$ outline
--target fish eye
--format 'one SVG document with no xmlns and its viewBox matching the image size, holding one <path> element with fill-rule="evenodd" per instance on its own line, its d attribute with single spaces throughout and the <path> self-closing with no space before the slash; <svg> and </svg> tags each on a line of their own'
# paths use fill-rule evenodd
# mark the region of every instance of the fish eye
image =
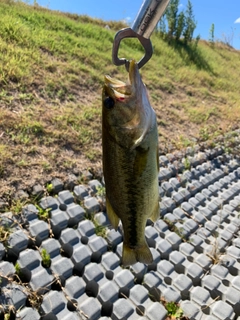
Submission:
<svg viewBox="0 0 240 320">
<path fill-rule="evenodd" d="M 104 106 L 108 109 L 112 109 L 114 107 L 115 103 L 114 99 L 112 97 L 109 97 L 105 98 L 104 102 Z"/>
</svg>

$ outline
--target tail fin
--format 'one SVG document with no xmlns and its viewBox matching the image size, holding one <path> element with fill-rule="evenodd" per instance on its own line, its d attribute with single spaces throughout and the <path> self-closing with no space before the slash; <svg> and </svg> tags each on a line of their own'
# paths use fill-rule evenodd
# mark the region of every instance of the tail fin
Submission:
<svg viewBox="0 0 240 320">
<path fill-rule="evenodd" d="M 133 249 L 128 246 L 126 245 L 128 244 L 123 243 L 123 247 L 122 262 L 124 266 L 126 266 L 134 264 L 138 262 L 144 263 L 146 264 L 150 264 L 154 261 L 153 260 L 152 254 L 146 242 L 144 244 Z"/>
</svg>

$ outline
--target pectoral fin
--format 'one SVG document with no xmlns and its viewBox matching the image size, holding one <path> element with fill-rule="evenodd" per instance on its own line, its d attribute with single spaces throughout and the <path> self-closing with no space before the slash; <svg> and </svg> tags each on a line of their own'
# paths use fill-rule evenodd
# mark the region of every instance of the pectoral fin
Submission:
<svg viewBox="0 0 240 320">
<path fill-rule="evenodd" d="M 110 221 L 110 222 L 115 229 L 116 230 L 117 230 L 120 218 L 119 220 L 119 218 L 114 211 L 107 197 L 106 198 L 106 208 L 108 217 Z"/>
<path fill-rule="evenodd" d="M 147 165 L 148 155 L 149 148 L 143 148 L 140 146 L 139 146 L 134 150 L 136 150 L 136 154 L 134 162 L 134 171 L 137 177 L 142 175 L 145 170 Z"/>
</svg>

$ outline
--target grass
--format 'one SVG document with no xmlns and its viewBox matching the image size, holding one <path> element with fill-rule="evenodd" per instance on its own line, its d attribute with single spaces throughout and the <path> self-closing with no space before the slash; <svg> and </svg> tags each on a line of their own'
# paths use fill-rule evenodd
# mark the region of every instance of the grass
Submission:
<svg viewBox="0 0 240 320">
<path fill-rule="evenodd" d="M 11 228 L 12 227 L 8 226 L 4 225 L 5 226 L 0 226 L 0 240 L 2 244 L 3 242 L 4 246 L 6 246 L 9 244 L 7 243 L 9 236 L 10 238 L 11 232 L 12 234 Z"/>
<path fill-rule="evenodd" d="M 36 207 L 38 211 L 38 217 L 39 219 L 44 221 L 48 221 L 49 217 L 50 208 L 49 210 L 49 208 L 45 209 L 41 208 L 39 205 L 35 204 Z"/>
<path fill-rule="evenodd" d="M 182 315 L 183 317 L 183 312 L 178 303 L 172 302 L 165 302 L 165 304 L 164 305 L 168 313 L 168 315 L 170 318 L 171 319 L 181 319 Z"/>
<path fill-rule="evenodd" d="M 104 75 L 108 74 L 123 80 L 127 79 L 126 68 L 114 66 L 111 61 L 111 51 L 115 32 L 125 26 L 121 22 L 105 21 L 84 16 L 51 11 L 36 5 L 30 6 L 20 1 L 0 0 L 0 138 L 0 175 L 1 183 L 0 194 L 12 192 L 17 188 L 27 189 L 35 182 L 42 181 L 47 184 L 49 175 L 63 177 L 72 170 L 79 171 L 89 168 L 96 173 L 101 169 L 101 90 Z M 240 52 L 220 43 L 213 46 L 205 41 L 200 41 L 197 49 L 179 44 L 169 44 L 162 40 L 156 32 L 151 38 L 154 48 L 154 56 L 141 71 L 143 80 L 147 85 L 152 105 L 156 111 L 158 120 L 160 149 L 165 150 L 184 148 L 192 145 L 197 141 L 208 141 L 223 133 L 228 132 L 239 126 L 240 114 L 239 70 L 240 66 Z M 137 39 L 127 39 L 121 42 L 119 56 L 138 59 L 143 55 L 143 49 Z"/>
<path fill-rule="evenodd" d="M 43 248 L 40 253 L 42 258 L 42 264 L 45 268 L 49 268 L 51 264 L 51 258 L 49 254 L 46 249 Z"/>
</svg>

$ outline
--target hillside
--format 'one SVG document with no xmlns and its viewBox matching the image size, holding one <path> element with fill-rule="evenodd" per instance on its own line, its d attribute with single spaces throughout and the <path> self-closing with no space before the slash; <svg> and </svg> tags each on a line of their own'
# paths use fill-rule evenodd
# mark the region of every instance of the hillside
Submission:
<svg viewBox="0 0 240 320">
<path fill-rule="evenodd" d="M 53 177 L 65 178 L 71 172 L 80 177 L 83 170 L 88 169 L 98 175 L 101 171 L 101 89 L 104 75 L 109 74 L 123 80 L 128 79 L 124 67 L 115 67 L 111 61 L 112 42 L 116 31 L 125 26 L 119 22 L 95 20 L 88 17 L 54 12 L 37 6 L 32 7 L 22 3 L 8 0 L 0 0 L 0 175 L 0 196 L 11 194 L 16 189 L 27 189 L 37 183 L 45 184 Z M 141 71 L 143 79 L 147 86 L 152 104 L 158 116 L 160 152 L 164 153 L 206 141 L 210 142 L 216 137 L 239 127 L 240 113 L 240 93 L 239 88 L 240 52 L 223 44 L 212 45 L 201 40 L 196 50 L 179 45 L 169 45 L 154 34 L 151 39 L 154 47 L 154 56 Z M 120 56 L 138 59 L 143 55 L 141 45 L 135 41 L 128 40 L 121 43 Z"/>
</svg>

